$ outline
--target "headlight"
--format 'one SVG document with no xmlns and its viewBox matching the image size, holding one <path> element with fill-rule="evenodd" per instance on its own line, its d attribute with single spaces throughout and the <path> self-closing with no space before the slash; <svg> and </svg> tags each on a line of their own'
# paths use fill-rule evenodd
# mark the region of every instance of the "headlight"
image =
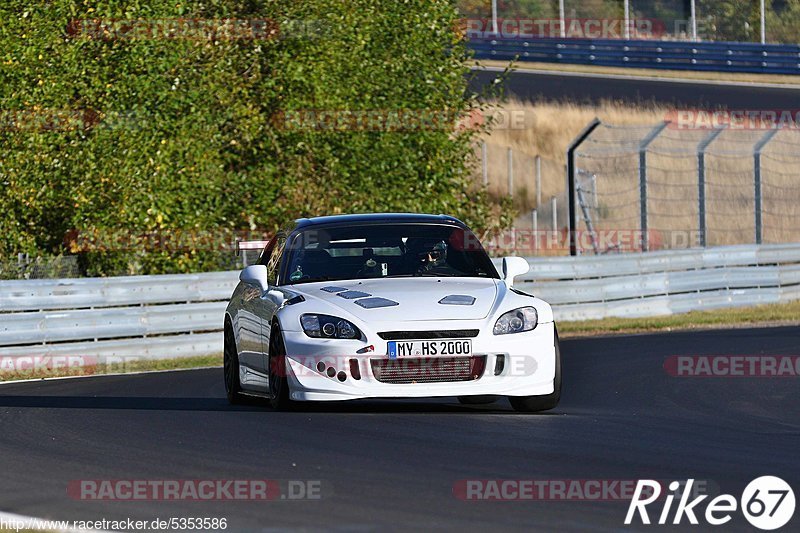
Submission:
<svg viewBox="0 0 800 533">
<path fill-rule="evenodd" d="M 307 314 L 303 314 L 300 318 L 301 324 L 304 331 L 309 337 L 320 338 L 356 339 L 360 337 L 360 332 L 357 327 L 347 320 L 327 315 Z"/>
<path fill-rule="evenodd" d="M 535 307 L 525 307 L 505 313 L 499 318 L 494 326 L 493 331 L 494 335 L 502 335 L 530 331 L 536 328 L 538 321 L 538 315 Z"/>
</svg>

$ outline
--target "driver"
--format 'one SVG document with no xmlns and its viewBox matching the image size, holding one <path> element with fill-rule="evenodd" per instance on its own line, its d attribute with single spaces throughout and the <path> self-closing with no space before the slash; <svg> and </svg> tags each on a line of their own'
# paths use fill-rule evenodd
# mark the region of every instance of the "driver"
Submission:
<svg viewBox="0 0 800 533">
<path fill-rule="evenodd" d="M 447 245 L 443 240 L 433 245 L 433 247 L 425 253 L 422 257 L 421 263 L 417 271 L 419 273 L 425 273 L 434 272 L 446 267 L 447 251 Z"/>
</svg>

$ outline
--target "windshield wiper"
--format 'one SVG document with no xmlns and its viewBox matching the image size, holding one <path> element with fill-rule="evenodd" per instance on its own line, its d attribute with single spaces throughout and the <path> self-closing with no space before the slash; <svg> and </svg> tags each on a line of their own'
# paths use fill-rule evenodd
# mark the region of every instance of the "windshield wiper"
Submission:
<svg viewBox="0 0 800 533">
<path fill-rule="evenodd" d="M 318 282 L 325 281 L 334 281 L 334 279 L 328 276 L 319 276 L 321 277 L 316 277 L 312 278 L 304 279 L 299 280 L 290 284 L 293 285 Z"/>
</svg>

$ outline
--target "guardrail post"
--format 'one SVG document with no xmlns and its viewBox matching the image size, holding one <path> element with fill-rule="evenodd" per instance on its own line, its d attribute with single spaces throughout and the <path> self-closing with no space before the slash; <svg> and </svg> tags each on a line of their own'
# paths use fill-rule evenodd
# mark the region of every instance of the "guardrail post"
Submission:
<svg viewBox="0 0 800 533">
<path fill-rule="evenodd" d="M 763 233 L 762 218 L 763 199 L 762 190 L 761 156 L 764 148 L 773 138 L 778 132 L 777 128 L 767 132 L 756 144 L 754 148 L 754 204 L 755 226 L 755 243 L 759 245 L 762 244 Z"/>
<path fill-rule="evenodd" d="M 647 150 L 650 145 L 663 131 L 669 125 L 670 121 L 664 121 L 655 127 L 641 142 L 639 146 L 639 177 L 640 199 L 640 227 L 642 234 L 642 252 L 649 251 L 648 228 L 647 191 Z"/>
<path fill-rule="evenodd" d="M 705 154 L 708 147 L 726 128 L 716 128 L 707 136 L 702 140 L 698 146 L 698 220 L 700 244 L 701 247 L 706 247 L 707 243 L 706 208 Z"/>
<path fill-rule="evenodd" d="M 575 233 L 577 230 L 577 213 L 575 204 L 576 189 L 575 191 L 577 173 L 575 157 L 575 152 L 580 146 L 594 131 L 602 122 L 596 117 L 572 142 L 569 146 L 567 152 L 567 188 L 568 196 L 567 200 L 568 206 L 568 224 L 570 255 L 574 256 L 577 255 L 577 242 Z M 557 226 L 552 229 L 557 230 Z"/>
</svg>

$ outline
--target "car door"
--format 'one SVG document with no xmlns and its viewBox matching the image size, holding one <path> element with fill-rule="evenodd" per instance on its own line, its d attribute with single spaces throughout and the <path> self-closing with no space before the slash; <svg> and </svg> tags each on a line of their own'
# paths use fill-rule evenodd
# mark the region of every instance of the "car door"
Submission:
<svg viewBox="0 0 800 533">
<path fill-rule="evenodd" d="M 261 322 L 256 312 L 255 303 L 261 295 L 261 288 L 245 283 L 239 294 L 240 302 L 236 320 L 239 334 L 237 341 L 240 370 L 240 382 L 243 390 L 257 390 L 258 386 L 254 367 L 262 356 L 261 337 Z"/>
<path fill-rule="evenodd" d="M 243 390 L 254 391 L 264 391 L 264 381 L 262 369 L 263 365 L 264 349 L 262 345 L 262 323 L 259 313 L 259 300 L 262 295 L 262 291 L 260 286 L 245 283 L 237 290 L 239 301 L 238 311 L 235 320 L 238 333 L 237 343 L 240 372 L 240 382 Z M 270 257 L 277 244 L 277 238 L 273 237 L 265 247 L 259 259 L 259 263 L 265 264 L 266 258 Z"/>
<path fill-rule="evenodd" d="M 260 321 L 260 344 L 261 348 L 259 357 L 254 360 L 252 369 L 258 381 L 258 387 L 264 391 L 268 389 L 268 376 L 270 332 L 272 321 L 283 299 L 279 291 L 274 290 L 278 284 L 278 278 L 286 242 L 286 235 L 280 232 L 275 238 L 275 246 L 271 249 L 269 254 L 264 254 L 260 260 L 260 264 L 265 264 L 268 272 L 269 289 L 253 301 L 254 311 Z"/>
</svg>

